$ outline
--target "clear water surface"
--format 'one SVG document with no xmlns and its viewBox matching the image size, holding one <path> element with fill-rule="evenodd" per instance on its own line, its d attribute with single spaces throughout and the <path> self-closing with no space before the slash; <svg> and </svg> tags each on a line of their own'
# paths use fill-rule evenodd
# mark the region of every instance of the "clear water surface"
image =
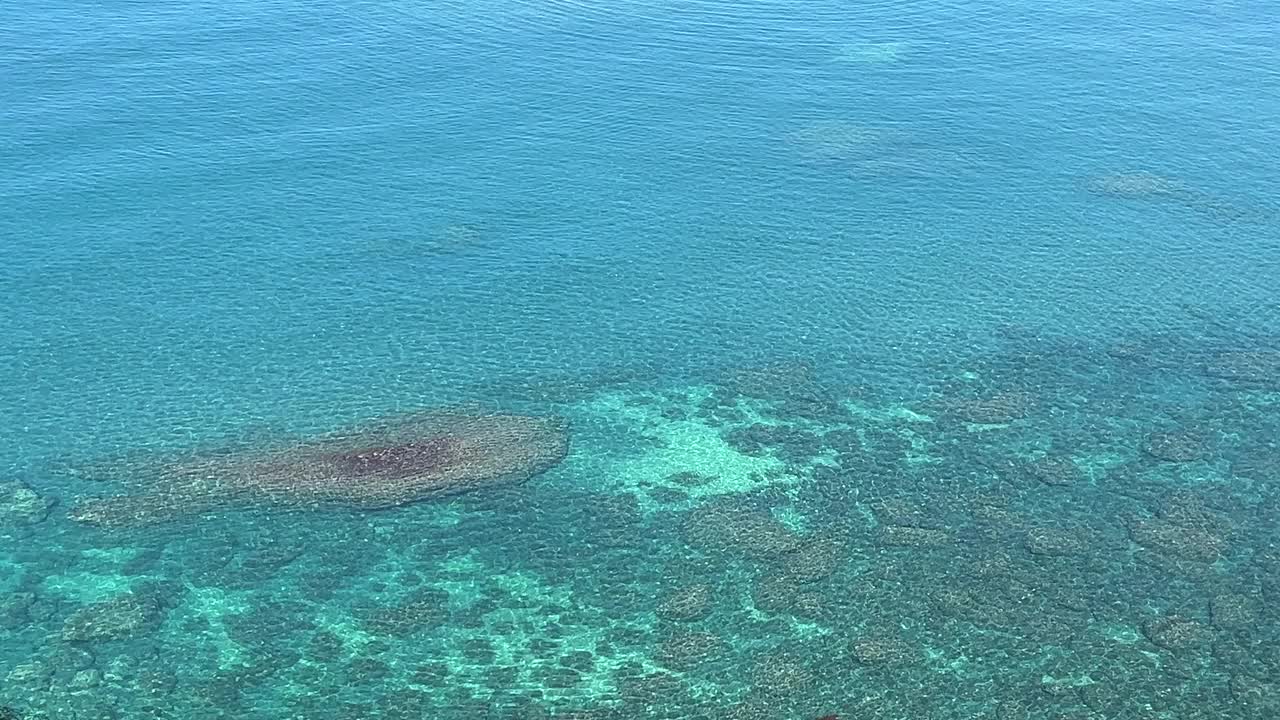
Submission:
<svg viewBox="0 0 1280 720">
<path fill-rule="evenodd" d="M 762 718 L 1262 718 L 1280 715 L 1280 160 L 1280 3 L 1261 3 L 636 0 L 78 3 L 0 6 L 0 589 L 0 718 Z M 414 476 L 420 462 L 444 464 L 450 492 L 371 510 L 372 483 Z M 319 498 L 315 474 L 337 462 L 346 488 Z M 447 437 L 473 455 L 440 454 L 413 434 Z M 521 417 L 559 436 L 522 435 Z"/>
</svg>

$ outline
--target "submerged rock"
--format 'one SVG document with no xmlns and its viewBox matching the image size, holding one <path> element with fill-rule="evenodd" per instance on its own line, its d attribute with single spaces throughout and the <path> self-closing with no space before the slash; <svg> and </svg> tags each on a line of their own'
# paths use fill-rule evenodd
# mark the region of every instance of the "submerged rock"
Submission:
<svg viewBox="0 0 1280 720">
<path fill-rule="evenodd" d="M 960 421 L 981 425 L 1007 424 L 1027 417 L 1038 406 L 1038 398 L 1030 393 L 1023 391 L 1005 391 L 980 397 L 947 397 L 937 403 L 938 409 L 945 415 Z"/>
<path fill-rule="evenodd" d="M 851 654 L 856 662 L 865 666 L 883 666 L 900 664 L 910 659 L 913 654 L 912 648 L 901 638 L 899 633 L 886 629 L 876 629 L 851 640 L 849 646 Z"/>
<path fill-rule="evenodd" d="M 14 666 L 7 676 L 7 682 L 14 684 L 37 684 L 46 683 L 54 675 L 54 668 L 44 661 L 38 660 L 33 660 Z"/>
<path fill-rule="evenodd" d="M 826 594 L 820 590 L 808 589 L 797 585 L 795 580 L 777 572 L 763 574 L 755 582 L 752 589 L 752 602 L 755 609 L 762 612 L 780 614 L 789 614 L 800 618 L 817 619 L 830 614 Z"/>
<path fill-rule="evenodd" d="M 449 596 L 445 590 L 425 589 L 414 593 L 399 603 L 391 606 L 376 608 L 364 619 L 364 625 L 369 632 L 381 635 L 406 636 L 422 630 L 438 627 L 447 620 Z"/>
<path fill-rule="evenodd" d="M 17 481 L 0 482 L 0 525 L 30 525 L 44 521 L 56 503 L 53 499 L 43 497 L 24 483 Z"/>
<path fill-rule="evenodd" d="M 1052 486 L 1068 486 L 1078 483 L 1084 478 L 1080 469 L 1072 459 L 1068 457 L 1046 455 L 1027 464 L 1027 472 L 1030 477 L 1045 485 Z"/>
<path fill-rule="evenodd" d="M 1258 622 L 1261 603 L 1258 598 L 1238 593 L 1223 592 L 1210 599 L 1210 615 L 1212 624 L 1217 628 L 1228 630 L 1245 630 L 1253 626 Z"/>
<path fill-rule="evenodd" d="M 1206 362 L 1204 370 L 1206 375 L 1232 384 L 1249 387 L 1280 387 L 1280 351 L 1267 350 L 1223 352 L 1214 355 Z"/>
<path fill-rule="evenodd" d="M 1206 458 L 1210 455 L 1210 449 L 1206 440 L 1199 434 L 1186 431 L 1154 433 L 1147 440 L 1143 449 L 1151 457 L 1168 462 L 1190 462 Z"/>
<path fill-rule="evenodd" d="M 1213 641 L 1213 632 L 1199 621 L 1175 615 L 1157 619 L 1146 624 L 1143 629 L 1145 635 L 1153 644 L 1173 652 L 1179 652 L 1208 646 Z"/>
<path fill-rule="evenodd" d="M 920 548 L 943 547 L 951 544 L 956 540 L 950 531 L 943 529 L 886 525 L 876 529 L 873 534 L 877 544 L 894 547 L 909 547 Z"/>
<path fill-rule="evenodd" d="M 711 502 L 695 508 L 686 515 L 683 525 L 684 540 L 690 545 L 701 549 L 735 553 L 758 559 L 779 557 L 798 550 L 802 544 L 802 538 L 788 527 L 767 513 L 730 500 Z"/>
<path fill-rule="evenodd" d="M 753 689 L 765 697 L 777 698 L 789 696 L 810 689 L 814 682 L 813 674 L 807 666 L 797 657 L 784 653 L 764 655 L 757 660 L 751 671 L 751 680 Z"/>
<path fill-rule="evenodd" d="M 0 629 L 12 630 L 20 627 L 30 622 L 29 612 L 36 602 L 36 597 L 34 593 L 26 592 L 11 592 L 0 595 Z"/>
<path fill-rule="evenodd" d="M 711 586 L 706 584 L 695 584 L 680 588 L 666 595 L 658 605 L 657 613 L 660 618 L 679 621 L 694 621 L 703 619 L 711 612 L 712 606 L 713 590 Z"/>
<path fill-rule="evenodd" d="M 1189 192 L 1185 185 L 1175 180 L 1146 171 L 1112 173 L 1091 178 L 1087 183 L 1087 189 L 1095 193 L 1130 199 L 1176 199 L 1186 196 Z"/>
<path fill-rule="evenodd" d="M 719 636 L 709 633 L 677 630 L 664 638 L 659 644 L 655 654 L 655 659 L 659 665 L 675 670 L 688 670 L 718 657 L 724 650 L 724 642 Z"/>
<path fill-rule="evenodd" d="M 1032 555 L 1051 556 L 1076 556 L 1085 554 L 1096 548 L 1086 533 L 1070 528 L 1039 527 L 1027 530 L 1025 545 L 1027 549 Z"/>
<path fill-rule="evenodd" d="M 128 638 L 155 627 L 163 617 L 161 609 L 151 598 L 131 593 L 127 593 L 108 600 L 91 604 L 76 611 L 63 623 L 62 638 L 70 642 L 104 642 Z"/>
<path fill-rule="evenodd" d="M 1207 564 L 1215 563 L 1229 548 L 1227 540 L 1218 534 L 1199 528 L 1187 527 L 1158 518 L 1137 519 L 1129 524 L 1130 535 L 1134 542 L 1147 549 L 1172 558 Z"/>
</svg>

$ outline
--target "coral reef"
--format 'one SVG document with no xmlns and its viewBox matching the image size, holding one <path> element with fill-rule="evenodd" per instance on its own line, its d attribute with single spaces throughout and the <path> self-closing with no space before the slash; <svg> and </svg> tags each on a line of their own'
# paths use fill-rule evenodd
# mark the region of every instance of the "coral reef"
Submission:
<svg viewBox="0 0 1280 720">
<path fill-rule="evenodd" d="M 911 393 L 852 386 L 843 372 L 792 361 L 714 374 L 712 384 L 575 387 L 561 408 L 584 438 L 553 483 L 514 484 L 564 454 L 563 431 L 555 421 L 447 414 L 281 445 L 130 462 L 110 468 L 139 497 L 162 498 L 176 515 L 234 507 L 248 510 L 129 533 L 92 533 L 55 515 L 10 536 L 41 531 L 44 543 L 15 543 L 0 566 L 1 702 L 33 717 L 146 717 L 179 709 L 186 718 L 262 712 L 323 720 L 363 717 L 648 719 L 845 717 L 1270 718 L 1280 707 L 1280 549 L 1273 532 L 1280 501 L 1277 405 L 1260 359 L 1225 357 L 1266 343 L 1190 341 L 1175 333 L 1089 340 L 1014 328 L 1001 332 L 1008 351 L 937 362 L 938 379 Z M 467 453 L 444 429 L 465 427 L 484 463 L 459 482 L 439 470 Z M 404 501 L 396 513 L 287 513 L 281 509 L 382 507 Z M 491 489 L 446 495 L 440 484 Z"/>
<path fill-rule="evenodd" d="M 796 426 L 757 423 L 744 427 L 735 429 L 725 434 L 725 441 L 730 445 L 746 455 L 757 456 L 772 451 L 787 460 L 800 462 L 810 459 L 822 449 L 821 438 L 816 434 Z"/>
<path fill-rule="evenodd" d="M 749 368 L 738 368 L 725 372 L 720 379 L 721 386 L 731 394 L 770 401 L 777 416 L 814 421 L 834 421 L 848 415 L 843 400 L 822 381 L 811 364 L 797 361 L 790 361 Z"/>
</svg>

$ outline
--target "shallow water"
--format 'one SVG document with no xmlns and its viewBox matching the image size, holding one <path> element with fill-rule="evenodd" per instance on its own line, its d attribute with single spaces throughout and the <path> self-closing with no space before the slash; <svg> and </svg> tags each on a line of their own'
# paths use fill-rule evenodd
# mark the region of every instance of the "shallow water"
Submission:
<svg viewBox="0 0 1280 720">
<path fill-rule="evenodd" d="M 1271 37 L 1279 3 L 947 3 L 619 2 L 80 4 L 0 7 L 0 307 L 0 706 L 23 718 L 819 718 L 1264 718 L 1280 714 L 1280 208 L 1274 119 L 1280 111 L 1280 48 Z M 381 449 L 394 462 L 428 462 L 395 449 L 410 418 L 437 412 L 564 419 L 569 451 L 558 463 L 520 465 L 522 446 L 472 442 L 494 471 L 465 491 L 373 511 L 306 492 L 317 462 Z M 85 524 L 93 499 L 124 495 L 147 510 L 148 523 Z M 424 468 L 359 469 L 362 483 L 477 468 L 448 454 Z"/>
</svg>

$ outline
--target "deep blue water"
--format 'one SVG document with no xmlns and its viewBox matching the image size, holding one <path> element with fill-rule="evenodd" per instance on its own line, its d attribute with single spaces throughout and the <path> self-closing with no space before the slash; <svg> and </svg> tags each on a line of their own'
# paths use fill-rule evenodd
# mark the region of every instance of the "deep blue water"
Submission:
<svg viewBox="0 0 1280 720">
<path fill-rule="evenodd" d="M 537 412 L 540 383 L 588 389 L 610 377 L 680 385 L 731 368 L 802 357 L 828 379 L 905 401 L 924 396 L 949 364 L 998 346 L 1012 333 L 1103 345 L 1147 333 L 1202 334 L 1206 316 L 1248 343 L 1280 335 L 1280 52 L 1280 2 L 881 2 L 696 0 L 244 2 L 53 2 L 0 6 L 0 474 L 66 496 L 65 466 L 141 449 L 204 444 L 266 432 L 323 430 L 388 412 L 464 401 Z M 1100 185 L 1124 176 L 1156 184 L 1144 194 L 1099 192 Z"/>
<path fill-rule="evenodd" d="M 124 432 L 215 427 L 245 415 L 282 416 L 336 396 L 377 406 L 511 373 L 580 373 L 627 364 L 674 371 L 765 355 L 854 354 L 897 367 L 1010 322 L 1100 335 L 1127 325 L 1178 323 L 1180 302 L 1252 310 L 1278 294 L 1276 217 L 1238 224 L 1160 204 L 1126 203 L 1086 192 L 1089 177 L 1149 170 L 1243 207 L 1269 203 L 1278 177 L 1273 138 L 1280 109 L 1280 51 L 1273 42 L 1275 7 L 1264 3 L 1197 5 L 1097 3 L 1070 5 L 929 2 L 850 5 L 839 3 L 186 4 L 10 5 L 3 12 L 2 264 L 4 428 L 3 464 L 20 466 Z"/>
</svg>

